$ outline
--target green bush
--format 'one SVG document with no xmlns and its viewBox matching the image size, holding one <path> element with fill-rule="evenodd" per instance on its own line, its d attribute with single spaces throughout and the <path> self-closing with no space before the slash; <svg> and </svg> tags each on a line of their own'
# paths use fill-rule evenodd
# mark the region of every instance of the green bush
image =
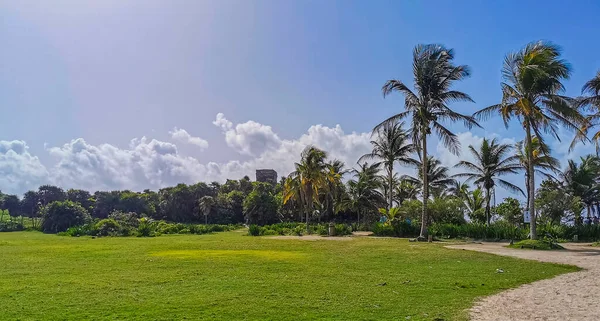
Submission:
<svg viewBox="0 0 600 321">
<path fill-rule="evenodd" d="M 414 237 L 419 235 L 420 230 L 420 226 L 411 224 L 404 220 L 394 220 L 386 224 L 380 223 L 376 223 L 372 226 L 371 230 L 375 236 L 400 237 Z"/>
<path fill-rule="evenodd" d="M 512 248 L 527 249 L 545 250 L 560 249 L 564 249 L 563 247 L 556 243 L 539 240 L 523 240 L 513 244 L 508 246 L 508 247 Z"/>
<path fill-rule="evenodd" d="M 8 221 L 0 221 L 0 232 L 4 232 L 21 231 L 25 229 L 25 227 L 19 222 L 18 222 L 10 220 Z"/>
<path fill-rule="evenodd" d="M 94 227 L 97 236 L 119 236 L 123 234 L 123 227 L 116 220 L 112 219 L 103 219 L 96 223 Z M 132 233 L 127 232 L 125 234 L 129 235 Z"/>
<path fill-rule="evenodd" d="M 429 233 L 434 236 L 442 238 L 469 238 L 487 240 L 518 240 L 527 238 L 528 233 L 528 229 L 517 227 L 505 222 L 498 222 L 488 225 L 481 223 L 471 223 L 456 225 L 458 224 L 436 223 L 432 224 L 429 228 Z"/>
<path fill-rule="evenodd" d="M 146 218 L 141 218 L 139 222 L 137 230 L 137 236 L 140 237 L 153 237 L 161 234 L 156 231 L 157 226 L 156 222 L 150 219 Z"/>
<path fill-rule="evenodd" d="M 42 209 L 42 221 L 41 228 L 44 233 L 56 233 L 65 231 L 71 227 L 85 224 L 91 221 L 91 217 L 85 209 L 80 204 L 69 201 L 59 202 L 53 202 L 49 204 Z"/>
<path fill-rule="evenodd" d="M 259 236 L 260 234 L 260 227 L 258 225 L 254 224 L 253 224 L 249 226 L 249 235 L 254 236 Z"/>
</svg>

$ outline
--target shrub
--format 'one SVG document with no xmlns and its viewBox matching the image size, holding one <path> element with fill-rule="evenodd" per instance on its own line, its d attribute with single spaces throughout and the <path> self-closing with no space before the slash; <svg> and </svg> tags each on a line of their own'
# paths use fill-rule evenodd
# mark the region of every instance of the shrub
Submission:
<svg viewBox="0 0 600 321">
<path fill-rule="evenodd" d="M 80 205 L 78 203 L 74 203 L 70 201 L 60 201 L 56 202 L 53 202 L 49 204 L 42 209 L 42 219 L 41 228 L 44 233 L 56 233 L 65 231 L 71 227 L 85 224 L 91 221 L 91 218 L 87 211 Z"/>
<path fill-rule="evenodd" d="M 259 236 L 260 234 L 260 229 L 258 225 L 254 224 L 253 224 L 249 226 L 249 235 L 254 236 Z"/>
<path fill-rule="evenodd" d="M 543 250 L 560 249 L 564 249 L 563 247 L 556 243 L 538 240 L 523 240 L 513 244 L 508 246 L 508 247 L 512 248 L 529 249 Z"/>
<path fill-rule="evenodd" d="M 302 236 L 306 230 L 306 228 L 300 225 L 296 227 L 292 230 L 293 235 Z"/>
<path fill-rule="evenodd" d="M 0 232 L 2 232 L 21 231 L 25 229 L 23 225 L 23 224 L 20 223 L 15 221 L 10 220 L 8 221 L 0 221 Z"/>
<path fill-rule="evenodd" d="M 95 224 L 94 228 L 95 232 L 95 235 L 100 236 L 119 236 L 124 234 L 129 235 L 131 234 L 127 228 L 123 228 L 116 220 L 108 218 L 110 219 L 104 219 Z"/>
<path fill-rule="evenodd" d="M 335 224 L 335 234 L 336 236 L 340 236 L 351 235 L 352 233 L 352 228 L 350 225 L 344 224 Z"/>
<path fill-rule="evenodd" d="M 404 220 L 394 220 L 386 224 L 382 223 L 375 223 L 372 227 L 372 231 L 375 236 L 402 237 L 411 237 L 416 236 L 420 233 L 420 228 L 418 225 L 412 224 Z"/>
<path fill-rule="evenodd" d="M 143 218 L 139 220 L 139 222 L 137 230 L 137 236 L 142 237 L 153 237 L 159 235 L 161 234 L 156 232 L 156 226 L 157 224 L 152 220 L 147 218 Z"/>
<path fill-rule="evenodd" d="M 79 226 L 75 226 L 71 227 L 64 232 L 59 232 L 58 235 L 63 236 L 69 236 L 76 237 L 90 235 L 94 235 L 97 233 L 94 229 L 94 224 L 89 223 L 91 224 L 87 224 Z"/>
<path fill-rule="evenodd" d="M 121 225 L 135 228 L 138 226 L 140 217 L 141 216 L 134 212 L 128 212 L 114 211 L 109 214 L 108 218 L 113 219 L 121 224 Z"/>
</svg>

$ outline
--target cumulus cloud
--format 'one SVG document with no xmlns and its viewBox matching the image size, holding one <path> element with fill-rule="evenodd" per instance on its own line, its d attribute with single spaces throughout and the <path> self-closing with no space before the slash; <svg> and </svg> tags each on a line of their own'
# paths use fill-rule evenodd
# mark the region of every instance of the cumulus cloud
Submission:
<svg viewBox="0 0 600 321">
<path fill-rule="evenodd" d="M 169 135 L 170 133 L 172 139 L 179 142 L 190 144 L 197 146 L 202 150 L 206 149 L 209 146 L 207 141 L 199 137 L 191 136 L 186 130 L 175 127 L 172 131 L 169 131 Z"/>
<path fill-rule="evenodd" d="M 0 141 L 0 190 L 5 193 L 20 193 L 32 186 L 37 186 L 46 183 L 48 179 L 48 172 L 45 167 L 40 161 L 38 157 L 34 156 L 29 153 L 29 148 L 24 141 L 15 140 L 13 141 Z"/>
<path fill-rule="evenodd" d="M 92 191 L 99 190 L 128 189 L 140 191 L 144 189 L 157 189 L 182 183 L 195 183 L 199 181 L 224 181 L 228 178 L 236 179 L 247 175 L 253 178 L 256 168 L 273 168 L 282 176 L 287 175 L 294 170 L 294 163 L 299 161 L 301 151 L 311 144 L 326 151 L 330 159 L 338 159 L 344 162 L 348 168 L 354 167 L 358 158 L 371 150 L 371 133 L 345 132 L 340 125 L 333 126 L 313 125 L 300 137 L 293 139 L 282 139 L 268 126 L 252 121 L 236 124 L 227 119 L 224 114 L 218 114 L 213 124 L 221 128 L 227 145 L 240 153 L 251 157 L 243 161 L 234 159 L 226 162 L 201 162 L 195 158 L 184 155 L 178 150 L 176 143 L 189 143 L 200 146 L 186 130 L 174 128 L 170 133 L 175 143 L 161 141 L 144 137 L 132 139 L 126 148 L 108 144 L 91 145 L 82 138 L 74 139 L 64 145 L 44 148 L 56 161 L 56 165 L 45 167 L 36 156 L 30 154 L 26 143 L 21 141 L 0 141 L 0 189 L 6 192 L 21 193 L 45 183 L 60 185 L 64 188 L 82 188 Z M 468 149 L 468 145 L 478 146 L 483 138 L 468 132 L 457 134 L 462 145 L 461 156 L 454 155 L 439 144 L 430 152 L 441 160 L 442 164 L 451 168 L 461 159 L 474 160 Z M 414 174 L 415 168 L 397 166 L 396 170 L 402 174 Z M 522 187 L 522 176 L 507 178 Z M 499 201 L 506 196 L 516 196 L 498 189 Z M 513 139 L 501 139 L 503 143 L 515 144 Z"/>
<path fill-rule="evenodd" d="M 218 113 L 213 124 L 221 128 L 225 136 L 225 140 L 228 146 L 240 153 L 251 156 L 257 156 L 269 150 L 274 150 L 280 147 L 281 143 L 281 139 L 275 134 L 270 126 L 264 125 L 251 120 L 244 123 L 238 124 L 234 127 L 232 122 L 226 119 L 223 113 Z"/>
</svg>

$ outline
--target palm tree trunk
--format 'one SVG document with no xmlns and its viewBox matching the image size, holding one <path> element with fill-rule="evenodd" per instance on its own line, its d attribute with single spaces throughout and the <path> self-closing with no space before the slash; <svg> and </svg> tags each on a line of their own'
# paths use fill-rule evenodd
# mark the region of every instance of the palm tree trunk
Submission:
<svg viewBox="0 0 600 321">
<path fill-rule="evenodd" d="M 307 204 L 306 223 L 306 228 L 307 234 L 310 234 L 309 223 L 309 216 L 310 216 L 312 212 L 313 204 L 312 185 L 310 184 L 308 184 L 307 189 L 308 193 L 307 198 Z"/>
<path fill-rule="evenodd" d="M 531 126 L 528 120 L 526 123 L 527 146 L 530 148 L 527 148 L 528 176 L 528 206 L 530 214 L 530 238 L 533 240 L 537 239 L 536 218 L 535 208 L 534 201 L 535 196 L 534 193 L 535 189 L 535 185 L 533 157 L 532 139 L 531 130 Z"/>
<path fill-rule="evenodd" d="M 422 163 L 423 195 L 423 199 L 422 216 L 421 223 L 420 238 L 425 238 L 427 233 L 427 221 L 428 217 L 427 208 L 427 203 L 429 195 L 429 191 L 427 171 L 427 144 L 426 140 L 427 136 L 424 132 L 422 139 Z"/>
<path fill-rule="evenodd" d="M 389 179 L 388 186 L 388 191 L 389 203 L 388 210 L 390 210 L 393 206 L 393 162 L 388 169 L 388 181 Z"/>
<path fill-rule="evenodd" d="M 491 197 L 490 188 L 486 188 L 486 209 L 485 207 L 487 225 L 489 226 L 490 224 L 490 205 Z"/>
</svg>

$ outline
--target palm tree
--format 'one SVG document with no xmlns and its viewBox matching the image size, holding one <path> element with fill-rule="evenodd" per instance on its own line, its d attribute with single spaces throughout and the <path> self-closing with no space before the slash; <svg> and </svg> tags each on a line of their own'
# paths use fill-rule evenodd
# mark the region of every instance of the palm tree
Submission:
<svg viewBox="0 0 600 321">
<path fill-rule="evenodd" d="M 432 156 L 429 156 L 424 164 L 418 161 L 418 176 L 414 177 L 407 175 L 403 176 L 403 179 L 417 186 L 421 192 L 425 201 L 425 190 L 431 190 L 431 194 L 435 197 L 442 196 L 449 186 L 455 184 L 455 180 L 449 176 L 449 168 L 442 166 L 440 161 Z M 427 168 L 427 175 L 423 179 L 423 168 Z M 424 188 L 426 181 L 428 187 Z"/>
<path fill-rule="evenodd" d="M 205 224 L 208 224 L 208 216 L 211 210 L 215 203 L 213 197 L 209 196 L 204 196 L 200 198 L 199 203 L 198 201 L 200 211 L 202 212 L 205 217 Z"/>
<path fill-rule="evenodd" d="M 462 199 L 469 193 L 469 185 L 465 182 L 460 182 L 455 180 L 454 182 L 453 182 L 447 187 L 446 194 Z"/>
<path fill-rule="evenodd" d="M 319 191 L 328 187 L 328 180 L 330 179 L 327 174 L 328 170 L 328 164 L 326 163 L 327 153 L 313 146 L 308 146 L 301 152 L 301 161 L 295 164 L 295 171 L 290 174 L 290 182 L 296 180 L 296 186 L 286 184 L 284 191 L 285 196 L 283 200 L 284 204 L 295 195 L 294 188 L 296 188 L 301 200 L 304 202 L 304 206 L 306 217 L 307 232 L 309 232 L 309 216 L 312 215 L 315 201 L 318 201 Z"/>
<path fill-rule="evenodd" d="M 372 135 L 377 135 L 377 138 L 370 143 L 374 146 L 372 152 L 364 155 L 358 160 L 359 163 L 368 160 L 374 160 L 379 161 L 374 165 L 378 166 L 383 165 L 386 172 L 386 189 L 388 200 L 388 210 L 393 207 L 394 165 L 397 162 L 404 165 L 415 164 L 416 161 L 409 156 L 415 151 L 413 144 L 409 143 L 409 137 L 408 132 L 403 129 L 403 123 L 393 122 L 387 122 L 377 129 L 373 131 Z"/>
<path fill-rule="evenodd" d="M 583 97 L 580 99 L 579 106 L 582 107 L 589 107 L 589 109 L 592 113 L 588 117 L 589 124 L 587 125 L 590 127 L 598 125 L 598 120 L 600 120 L 600 71 L 599 70 L 595 76 L 592 79 L 585 83 L 582 89 L 582 94 L 587 94 L 590 96 Z M 600 131 L 598 131 L 592 136 L 592 140 L 596 143 L 596 149 L 597 155 L 600 151 Z"/>
<path fill-rule="evenodd" d="M 478 150 L 470 144 L 469 149 L 475 159 L 475 163 L 468 161 L 460 161 L 455 167 L 468 169 L 469 172 L 455 174 L 454 177 L 462 177 L 466 178 L 466 183 L 473 183 L 485 190 L 485 212 L 487 224 L 490 223 L 491 194 L 495 191 L 496 184 L 512 192 L 520 191 L 524 196 L 523 192 L 518 186 L 498 177 L 509 174 L 516 174 L 522 168 L 517 155 L 508 156 L 512 151 L 512 146 L 508 144 L 499 144 L 495 138 L 491 140 L 484 138 Z"/>
<path fill-rule="evenodd" d="M 397 122 L 405 118 L 411 118 L 410 135 L 421 160 L 427 160 L 427 138 L 434 129 L 443 143 L 452 153 L 458 154 L 460 145 L 456 135 L 442 125 L 441 121 L 462 121 L 469 128 L 477 124 L 472 117 L 458 113 L 448 107 L 448 103 L 462 101 L 473 102 L 470 96 L 462 92 L 450 89 L 453 84 L 468 77 L 471 74 L 467 65 L 453 65 L 454 55 L 453 49 L 446 49 L 443 45 L 432 44 L 416 46 L 413 51 L 413 64 L 414 92 L 406 84 L 399 80 L 388 80 L 382 88 L 384 97 L 393 92 L 399 92 L 405 96 L 405 110 L 389 118 L 377 126 L 376 130 L 386 124 Z M 422 221 L 420 238 L 424 238 L 427 232 L 427 201 L 429 197 L 428 182 L 424 181 L 423 194 Z M 422 166 L 423 177 L 427 178 L 427 166 Z"/>
<path fill-rule="evenodd" d="M 550 155 L 551 151 L 550 147 L 546 146 L 542 148 L 541 143 L 537 136 L 533 136 L 532 141 L 532 146 L 533 150 L 532 154 L 534 171 L 548 179 L 556 180 L 556 178 L 548 172 L 560 173 L 560 161 L 554 157 Z M 520 141 L 515 144 L 516 154 L 522 167 L 525 171 L 525 182 L 526 190 L 529 190 L 528 167 L 528 145 L 523 142 L 525 141 Z M 542 150 L 545 150 L 549 153 L 544 154 Z"/>
<path fill-rule="evenodd" d="M 394 194 L 394 198 L 397 204 L 400 205 L 402 204 L 404 200 L 412 200 L 417 199 L 419 192 L 419 188 L 412 181 L 404 179 L 400 179 L 399 183 L 395 187 Z"/>
<path fill-rule="evenodd" d="M 559 141 L 558 128 L 561 126 L 582 133 L 581 129 L 587 127 L 587 120 L 573 105 L 573 100 L 559 94 L 565 90 L 562 81 L 569 78 L 571 70 L 567 62 L 560 58 L 560 48 L 553 44 L 540 41 L 528 44 L 520 51 L 508 54 L 505 59 L 502 71 L 504 80 L 501 84 L 503 96 L 501 103 L 487 107 L 474 114 L 478 118 L 488 118 L 499 113 L 502 117 L 507 128 L 511 118 L 516 118 L 524 128 L 526 136 L 525 143 L 532 147 L 534 134 L 540 141 L 541 152 L 548 155 L 542 136 L 542 132 L 552 133 Z M 528 191 L 528 209 L 531 214 L 530 235 L 532 239 L 537 239 L 534 198 L 535 180 L 534 161 L 528 161 L 527 167 Z M 533 160 L 533 149 L 527 149 L 527 160 Z"/>
<path fill-rule="evenodd" d="M 486 198 L 483 193 L 482 189 L 478 188 L 464 195 L 464 203 L 467 209 L 469 217 L 472 221 L 476 221 L 482 223 L 485 221 L 489 221 L 485 215 L 484 205 L 486 204 Z"/>
<path fill-rule="evenodd" d="M 593 205 L 597 204 L 600 193 L 600 184 L 599 180 L 600 164 L 600 159 L 595 156 L 588 155 L 587 157 L 581 157 L 581 162 L 578 166 L 573 160 L 569 160 L 567 168 L 562 175 L 563 183 L 567 190 L 571 195 L 580 197 L 582 201 L 586 204 L 588 218 L 592 216 Z"/>
<path fill-rule="evenodd" d="M 382 182 L 379 175 L 379 166 L 375 164 L 370 165 L 364 162 L 359 168 L 353 170 L 354 178 L 348 181 L 348 191 L 346 199 L 342 203 L 344 208 L 356 212 L 358 216 L 358 222 L 360 225 L 360 219 L 362 213 L 363 217 L 370 211 L 376 212 L 381 205 L 386 203 L 385 196 L 379 192 Z"/>
<path fill-rule="evenodd" d="M 330 215 L 338 212 L 340 208 L 339 204 L 341 201 L 344 191 L 344 184 L 342 180 L 344 175 L 348 173 L 348 172 L 343 161 L 338 160 L 334 160 L 327 164 L 327 170 L 326 174 L 327 178 L 327 189 L 322 189 L 323 207 Z"/>
</svg>

